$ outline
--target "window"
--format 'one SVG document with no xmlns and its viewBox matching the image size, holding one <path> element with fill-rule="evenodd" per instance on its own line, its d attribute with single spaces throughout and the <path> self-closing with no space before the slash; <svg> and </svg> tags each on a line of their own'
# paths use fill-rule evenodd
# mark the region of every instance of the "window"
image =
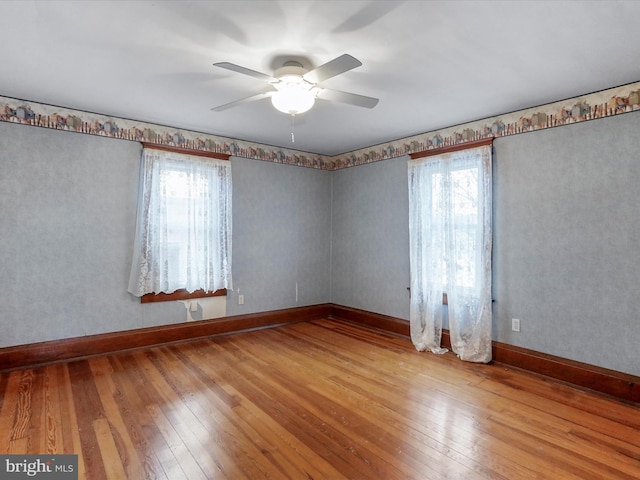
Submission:
<svg viewBox="0 0 640 480">
<path fill-rule="evenodd" d="M 411 307 L 410 314 L 412 339 L 418 350 L 429 349 L 436 353 L 443 353 L 440 343 L 444 315 L 443 294 L 446 294 L 450 333 L 453 351 L 465 360 L 485 362 L 491 359 L 491 152 L 491 145 L 485 144 L 475 148 L 457 149 L 422 158 L 413 158 L 409 163 L 410 251 L 411 279 Z"/>
<path fill-rule="evenodd" d="M 129 289 L 132 294 L 140 296 L 150 293 L 171 293 L 181 289 L 191 292 L 198 290 L 209 292 L 231 287 L 231 164 L 226 160 L 211 158 L 145 147 L 142 154 L 137 226 Z"/>
<path fill-rule="evenodd" d="M 443 292 L 446 293 L 449 275 L 458 288 L 470 292 L 477 288 L 479 275 L 478 251 L 477 247 L 480 243 L 481 225 L 478 219 L 479 188 L 478 181 L 478 167 L 466 165 L 461 163 L 451 169 L 447 176 L 440 172 L 431 172 L 431 215 L 432 219 L 449 216 L 452 224 L 452 237 L 455 244 L 455 250 L 460 253 L 454 257 L 441 256 L 440 263 L 439 276 Z M 435 231 L 431 234 L 445 236 L 446 232 L 441 229 L 436 230 L 437 227 L 444 227 L 444 224 L 432 225 Z M 447 182 L 447 195 L 451 199 L 445 199 L 445 182 Z"/>
</svg>

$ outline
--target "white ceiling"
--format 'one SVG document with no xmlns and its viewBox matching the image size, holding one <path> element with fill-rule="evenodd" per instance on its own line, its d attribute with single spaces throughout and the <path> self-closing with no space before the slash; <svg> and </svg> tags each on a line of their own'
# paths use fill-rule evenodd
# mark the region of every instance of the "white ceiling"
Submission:
<svg viewBox="0 0 640 480">
<path fill-rule="evenodd" d="M 0 1 L 0 95 L 321 154 L 334 155 L 449 126 L 573 97 L 640 80 L 640 1 L 265 1 L 5 1 Z M 307 67 L 314 68 L 346 52 L 363 62 L 362 66 L 322 83 L 326 87 L 380 98 L 373 110 L 319 100 L 312 110 L 296 117 L 295 143 L 291 144 L 290 117 L 275 110 L 267 99 L 220 112 L 212 112 L 210 108 L 259 92 L 264 84 L 260 80 L 211 66 L 216 62 L 229 62 L 270 74 L 288 58 L 301 60 Z"/>
</svg>

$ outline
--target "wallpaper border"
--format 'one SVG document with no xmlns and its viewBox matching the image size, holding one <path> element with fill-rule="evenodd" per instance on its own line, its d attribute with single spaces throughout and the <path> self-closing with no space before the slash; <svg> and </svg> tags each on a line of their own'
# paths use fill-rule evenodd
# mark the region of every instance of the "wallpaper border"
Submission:
<svg viewBox="0 0 640 480">
<path fill-rule="evenodd" d="M 182 148 L 198 151 L 212 152 L 241 157 L 320 169 L 326 166 L 326 157 L 312 153 L 266 145 L 168 126 L 126 119 L 20 99 L 0 96 L 0 121 L 23 124 L 33 126 L 80 133 Z"/>
<path fill-rule="evenodd" d="M 327 170 L 335 170 L 389 159 L 427 150 L 461 144 L 493 137 L 501 137 L 597 119 L 640 110 L 640 81 L 589 94 L 428 132 L 380 144 L 331 157 L 312 153 L 282 148 L 155 124 L 125 119 L 13 98 L 0 96 L 0 121 L 116 138 L 225 154 L 253 159 Z"/>
<path fill-rule="evenodd" d="M 414 153 L 492 138 L 507 136 L 597 119 L 640 110 L 640 81 L 629 84 L 555 102 L 482 119 L 424 133 L 361 149 L 331 158 L 329 168 L 333 170 L 389 159 Z"/>
</svg>

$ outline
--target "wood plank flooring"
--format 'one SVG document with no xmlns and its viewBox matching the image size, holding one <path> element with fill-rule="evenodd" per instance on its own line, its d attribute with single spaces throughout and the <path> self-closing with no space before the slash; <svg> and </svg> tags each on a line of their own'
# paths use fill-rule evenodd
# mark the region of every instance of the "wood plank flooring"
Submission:
<svg viewBox="0 0 640 480">
<path fill-rule="evenodd" d="M 416 352 L 410 341 L 341 322 L 320 320 L 275 328 L 81 360 L 0 374 L 0 453 L 75 453 L 79 455 L 79 478 L 91 480 L 112 479 L 250 479 L 368 479 L 400 480 L 415 479 L 640 479 L 640 408 L 599 395 L 586 392 L 537 376 L 496 365 L 475 365 L 462 362 L 452 354 L 441 356 Z"/>
</svg>

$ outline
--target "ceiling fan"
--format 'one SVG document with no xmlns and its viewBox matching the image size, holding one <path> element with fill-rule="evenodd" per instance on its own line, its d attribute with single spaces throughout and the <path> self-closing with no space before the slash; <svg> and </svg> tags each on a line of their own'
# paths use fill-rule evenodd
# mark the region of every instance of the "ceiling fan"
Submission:
<svg viewBox="0 0 640 480">
<path fill-rule="evenodd" d="M 227 62 L 213 63 L 214 66 L 250 76 L 264 81 L 268 84 L 259 93 L 212 108 L 213 111 L 219 112 L 242 104 L 267 98 L 271 98 L 273 106 L 279 111 L 292 115 L 303 113 L 312 108 L 317 98 L 344 103 L 366 108 L 374 108 L 379 100 L 375 98 L 326 88 L 319 85 L 321 82 L 353 69 L 362 65 L 360 61 L 348 54 L 344 54 L 308 72 L 298 61 L 289 61 L 275 71 L 273 76 Z"/>
</svg>

